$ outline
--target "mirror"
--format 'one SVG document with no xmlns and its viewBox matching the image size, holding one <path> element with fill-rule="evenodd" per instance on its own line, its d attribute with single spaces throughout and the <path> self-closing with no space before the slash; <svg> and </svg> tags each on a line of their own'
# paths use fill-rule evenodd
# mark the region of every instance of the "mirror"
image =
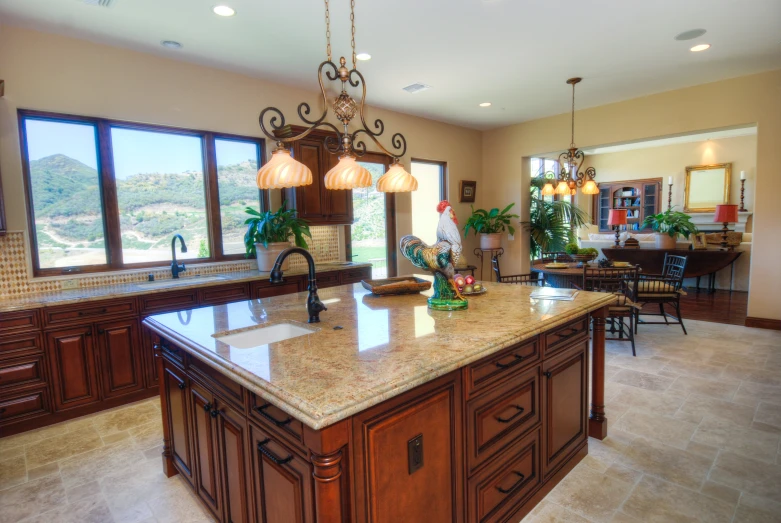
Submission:
<svg viewBox="0 0 781 523">
<path fill-rule="evenodd" d="M 686 168 L 686 174 L 684 194 L 684 212 L 714 212 L 716 205 L 728 203 L 730 185 L 731 163 L 724 164 L 692 166 Z"/>
</svg>

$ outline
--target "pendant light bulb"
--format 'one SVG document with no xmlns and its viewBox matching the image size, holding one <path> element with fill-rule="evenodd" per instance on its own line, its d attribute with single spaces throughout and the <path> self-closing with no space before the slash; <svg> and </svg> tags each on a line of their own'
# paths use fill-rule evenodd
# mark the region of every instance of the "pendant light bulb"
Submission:
<svg viewBox="0 0 781 523">
<path fill-rule="evenodd" d="M 349 190 L 357 188 L 371 187 L 372 183 L 371 173 L 366 169 L 358 164 L 355 157 L 350 155 L 345 155 L 340 157 L 339 161 L 325 176 L 325 188 L 329 190 Z"/>
<path fill-rule="evenodd" d="M 256 182 L 259 189 L 278 189 L 309 185 L 312 183 L 312 173 L 310 169 L 300 162 L 292 158 L 289 150 L 283 147 L 279 147 L 272 154 L 270 161 L 261 167 L 257 174 Z"/>
<path fill-rule="evenodd" d="M 592 195 L 599 194 L 599 189 L 594 179 L 586 181 L 581 190 L 583 194 Z"/>
<path fill-rule="evenodd" d="M 406 171 L 400 162 L 395 161 L 384 175 L 380 177 L 377 183 L 377 190 L 380 192 L 411 192 L 418 190 L 418 182 L 415 177 Z"/>
<path fill-rule="evenodd" d="M 555 193 L 559 195 L 568 195 L 570 192 L 569 186 L 566 184 L 568 183 L 561 179 L 555 189 Z"/>
</svg>

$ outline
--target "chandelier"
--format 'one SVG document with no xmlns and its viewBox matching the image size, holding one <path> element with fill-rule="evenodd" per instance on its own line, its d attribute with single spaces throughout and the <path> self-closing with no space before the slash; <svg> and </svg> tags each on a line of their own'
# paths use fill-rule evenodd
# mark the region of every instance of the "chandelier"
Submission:
<svg viewBox="0 0 781 523">
<path fill-rule="evenodd" d="M 558 184 L 555 188 L 555 193 L 561 195 L 569 195 L 574 196 L 576 193 L 576 188 L 581 188 L 582 193 L 588 195 L 598 194 L 599 190 L 595 181 L 596 171 L 593 167 L 589 167 L 584 171 L 580 171 L 585 158 L 584 152 L 576 147 L 574 141 L 575 88 L 575 85 L 582 81 L 582 78 L 575 77 L 567 80 L 567 84 L 572 85 L 571 139 L 570 148 L 559 155 L 560 173 Z"/>
<path fill-rule="evenodd" d="M 338 155 L 340 161 L 325 175 L 325 188 L 332 190 L 345 190 L 372 186 L 371 173 L 356 161 L 368 151 L 364 139 L 369 139 L 386 155 L 392 158 L 390 169 L 378 180 L 377 190 L 381 192 L 409 192 L 417 189 L 417 180 L 403 168 L 399 159 L 406 154 L 406 140 L 401 133 L 395 133 L 390 140 L 392 153 L 382 145 L 378 139 L 386 130 L 383 121 L 376 118 L 371 129 L 366 123 L 364 113 L 366 86 L 364 78 L 357 68 L 354 14 L 355 0 L 351 0 L 350 6 L 352 61 L 352 69 L 348 69 L 346 59 L 341 56 L 338 67 L 332 60 L 331 45 L 329 0 L 325 0 L 326 46 L 327 59 L 318 67 L 318 79 L 321 92 L 323 110 L 317 119 L 310 118 L 311 108 L 307 102 L 300 103 L 297 110 L 299 118 L 309 127 L 294 136 L 282 112 L 275 107 L 267 107 L 260 113 L 259 122 L 262 132 L 277 144 L 270 161 L 259 169 L 257 177 L 257 186 L 262 189 L 302 186 L 312 184 L 312 174 L 310 169 L 292 157 L 288 148 L 290 144 L 305 137 L 317 128 L 326 127 L 336 133 L 325 138 L 325 147 L 331 154 Z M 336 118 L 341 124 L 342 129 L 327 121 L 329 104 L 326 88 L 326 81 L 341 81 L 341 92 L 330 105 Z M 347 91 L 348 83 L 352 88 L 362 88 L 362 95 L 358 103 Z M 360 121 L 360 127 L 350 133 L 349 127 L 356 115 Z"/>
</svg>

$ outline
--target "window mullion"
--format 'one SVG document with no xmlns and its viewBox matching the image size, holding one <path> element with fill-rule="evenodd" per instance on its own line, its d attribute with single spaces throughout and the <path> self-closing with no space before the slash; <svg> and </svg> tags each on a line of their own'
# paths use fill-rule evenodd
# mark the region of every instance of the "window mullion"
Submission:
<svg viewBox="0 0 781 523">
<path fill-rule="evenodd" d="M 104 121 L 98 121 L 98 141 L 103 212 L 105 224 L 105 238 L 109 261 L 109 266 L 113 269 L 120 269 L 124 266 L 121 235 L 119 209 L 111 140 L 111 134 L 110 125 Z"/>
<path fill-rule="evenodd" d="M 205 165 L 204 172 L 205 180 L 207 229 L 209 237 L 210 249 L 210 257 L 214 260 L 221 260 L 224 258 L 223 249 L 223 241 L 218 184 L 217 177 L 217 166 L 215 142 L 215 138 L 213 133 L 205 133 L 204 138 L 204 157 Z"/>
</svg>

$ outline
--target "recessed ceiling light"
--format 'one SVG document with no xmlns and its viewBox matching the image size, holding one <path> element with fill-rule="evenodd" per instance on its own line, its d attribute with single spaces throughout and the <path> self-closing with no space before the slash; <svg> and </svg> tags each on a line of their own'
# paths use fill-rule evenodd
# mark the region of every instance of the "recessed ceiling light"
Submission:
<svg viewBox="0 0 781 523">
<path fill-rule="evenodd" d="M 710 48 L 710 44 L 700 44 L 694 46 L 690 48 L 690 51 L 695 52 L 699 52 L 704 51 Z"/>
<path fill-rule="evenodd" d="M 227 17 L 234 16 L 236 12 L 233 8 L 225 5 L 218 5 L 213 8 L 213 12 L 220 16 Z"/>
<path fill-rule="evenodd" d="M 357 59 L 362 61 L 366 61 L 371 59 L 371 55 L 368 53 L 358 53 L 356 56 Z"/>
<path fill-rule="evenodd" d="M 484 102 L 479 104 L 480 107 L 490 107 L 492 105 L 491 102 Z"/>
<path fill-rule="evenodd" d="M 174 49 L 179 49 L 183 47 L 184 46 L 180 43 L 176 41 L 168 40 L 163 40 L 165 41 L 161 41 L 161 45 L 167 48 Z"/>
<path fill-rule="evenodd" d="M 685 31 L 675 36 L 674 39 L 679 41 L 683 41 L 690 40 L 701 37 L 706 33 L 706 29 L 694 29 Z"/>
</svg>

